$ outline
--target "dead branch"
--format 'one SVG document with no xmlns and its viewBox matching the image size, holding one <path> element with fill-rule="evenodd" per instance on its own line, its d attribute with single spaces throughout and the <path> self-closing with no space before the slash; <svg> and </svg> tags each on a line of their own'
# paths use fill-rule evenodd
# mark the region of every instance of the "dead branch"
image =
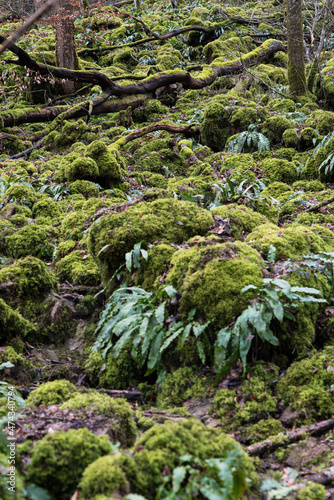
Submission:
<svg viewBox="0 0 334 500">
<path fill-rule="evenodd" d="M 57 4 L 57 0 L 49 0 L 45 4 L 40 7 L 34 14 L 30 16 L 26 22 L 19 28 L 18 28 L 10 38 L 5 40 L 0 48 L 0 55 L 7 49 L 9 49 L 34 23 L 52 8 Z"/>
<path fill-rule="evenodd" d="M 317 435 L 322 434 L 334 428 L 334 418 L 332 418 L 327 420 L 316 423 L 309 426 L 300 428 L 293 431 L 278 434 L 275 440 L 267 439 L 261 442 L 245 447 L 248 454 L 252 456 L 260 456 L 268 452 L 270 452 L 281 446 L 286 446 L 290 444 L 299 440 L 307 435 Z"/>
<path fill-rule="evenodd" d="M 316 212 L 318 211 L 325 206 L 326 206 L 334 202 L 334 197 L 331 198 L 320 203 L 312 207 L 311 207 L 304 212 Z"/>
<path fill-rule="evenodd" d="M 185 126 L 176 126 L 160 123 L 156 123 L 158 124 L 151 125 L 135 131 L 120 139 L 120 143 L 124 144 L 155 131 L 164 130 L 173 133 L 182 133 L 189 136 L 194 136 L 194 131 L 191 132 L 191 128 L 195 125 L 193 124 Z"/>
</svg>

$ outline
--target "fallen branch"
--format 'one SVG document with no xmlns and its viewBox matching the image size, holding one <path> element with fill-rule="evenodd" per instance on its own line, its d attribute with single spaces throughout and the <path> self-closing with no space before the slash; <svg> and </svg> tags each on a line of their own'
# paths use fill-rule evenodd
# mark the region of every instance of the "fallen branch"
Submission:
<svg viewBox="0 0 334 500">
<path fill-rule="evenodd" d="M 286 446 L 299 440 L 307 435 L 315 435 L 322 434 L 334 428 L 334 418 L 333 418 L 305 427 L 300 428 L 293 431 L 278 434 L 275 438 L 275 440 L 267 439 L 261 442 L 251 445 L 246 448 L 247 453 L 252 456 L 260 456 L 268 452 L 270 452 L 281 446 Z"/>
<path fill-rule="evenodd" d="M 126 144 L 131 141 L 153 132 L 161 130 L 167 131 L 173 133 L 181 133 L 189 136 L 193 136 L 195 132 L 193 130 L 191 133 L 191 129 L 195 124 L 184 126 L 177 126 L 159 123 L 151 125 L 135 131 L 121 138 L 117 142 L 121 144 Z M 195 131 L 198 132 L 198 130 Z"/>
<path fill-rule="evenodd" d="M 306 476 L 307 481 L 311 481 L 317 483 L 325 485 L 330 485 L 333 481 L 334 483 L 334 466 L 333 466 L 328 469 L 324 471 L 319 472 L 315 474 L 307 474 L 307 478 Z"/>
<path fill-rule="evenodd" d="M 11 47 L 35 22 L 52 8 L 56 5 L 58 0 L 50 0 L 40 7 L 34 14 L 30 16 L 26 22 L 19 28 L 18 28 L 10 38 L 5 40 L 0 48 L 0 55 L 6 50 L 11 48 Z"/>
<path fill-rule="evenodd" d="M 99 389 L 98 392 L 106 394 L 114 398 L 121 398 L 123 397 L 130 401 L 134 401 L 143 400 L 142 395 L 140 391 L 120 390 Z"/>
<path fill-rule="evenodd" d="M 334 202 L 334 197 L 331 198 L 320 203 L 306 210 L 305 212 L 316 212 L 325 206 L 326 206 Z"/>
</svg>

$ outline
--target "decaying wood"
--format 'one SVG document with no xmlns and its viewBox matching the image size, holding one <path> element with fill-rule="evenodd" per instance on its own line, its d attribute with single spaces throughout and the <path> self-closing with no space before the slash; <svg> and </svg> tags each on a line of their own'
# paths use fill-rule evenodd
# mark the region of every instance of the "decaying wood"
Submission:
<svg viewBox="0 0 334 500">
<path fill-rule="evenodd" d="M 98 392 L 107 394 L 108 395 L 115 398 L 121 398 L 123 397 L 130 401 L 140 401 L 143 399 L 140 391 L 120 390 L 99 389 Z"/>
<path fill-rule="evenodd" d="M 267 439 L 261 442 L 248 446 L 246 449 L 249 455 L 254 456 L 260 456 L 268 452 L 270 452 L 281 446 L 286 446 L 303 438 L 307 435 L 317 435 L 322 434 L 334 428 L 334 418 L 332 418 L 327 420 L 316 423 L 309 426 L 300 428 L 293 431 L 278 434 L 275 440 Z"/>
<path fill-rule="evenodd" d="M 334 197 L 331 198 L 320 203 L 306 210 L 306 212 L 316 212 L 320 210 L 322 208 L 334 202 Z"/>
</svg>

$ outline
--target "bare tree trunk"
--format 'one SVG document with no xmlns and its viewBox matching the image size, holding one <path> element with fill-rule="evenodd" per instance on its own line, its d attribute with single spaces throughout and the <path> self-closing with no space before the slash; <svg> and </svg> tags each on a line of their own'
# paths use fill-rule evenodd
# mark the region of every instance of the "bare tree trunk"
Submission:
<svg viewBox="0 0 334 500">
<path fill-rule="evenodd" d="M 305 69 L 302 22 L 302 0 L 287 0 L 287 22 L 288 44 L 288 72 L 289 90 L 290 94 L 296 96 L 305 94 L 306 90 L 306 80 Z"/>
<path fill-rule="evenodd" d="M 74 26 L 72 17 L 73 11 L 73 7 L 70 0 L 59 0 L 58 9 L 58 18 L 56 30 L 56 54 L 57 66 L 61 68 L 65 68 L 73 70 L 78 70 L 78 65 L 75 48 L 74 35 Z M 75 83 L 72 81 L 62 81 L 62 86 L 64 94 L 69 94 L 75 92 Z"/>
</svg>

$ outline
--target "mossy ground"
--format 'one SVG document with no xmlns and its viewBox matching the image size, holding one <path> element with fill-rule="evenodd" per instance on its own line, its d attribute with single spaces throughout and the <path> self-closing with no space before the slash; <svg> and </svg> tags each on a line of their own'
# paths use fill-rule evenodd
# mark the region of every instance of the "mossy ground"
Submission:
<svg viewBox="0 0 334 500">
<path fill-rule="evenodd" d="M 153 499 L 162 480 L 179 462 L 179 455 L 189 453 L 200 459 L 224 457 L 224 453 L 238 444 L 231 438 L 194 420 L 183 406 L 197 400 L 212 407 L 211 418 L 245 443 L 258 441 L 289 429 L 280 417 L 287 407 L 294 417 L 292 425 L 306 425 L 333 416 L 333 353 L 332 268 L 325 266 L 322 252 L 334 252 L 334 221 L 333 202 L 312 211 L 308 210 L 332 198 L 334 173 L 331 163 L 334 147 L 334 98 L 332 44 L 330 37 L 321 61 L 322 78 L 316 76 L 311 93 L 296 99 L 288 94 L 287 54 L 283 51 L 242 73 L 221 76 L 214 81 L 215 68 L 224 68 L 259 55 L 259 34 L 266 38 L 261 47 L 267 49 L 272 43 L 267 34 L 277 32 L 276 21 L 284 25 L 280 4 L 272 2 L 220 6 L 215 2 L 190 7 L 182 0 L 174 11 L 168 3 L 142 0 L 137 10 L 128 5 L 122 7 L 131 17 L 108 6 L 91 8 L 75 19 L 75 38 L 81 71 L 102 71 L 118 85 L 149 83 L 163 73 L 168 80 L 176 74 L 213 81 L 204 88 L 187 88 L 187 83 L 166 85 L 147 94 L 139 93 L 120 99 L 110 95 L 106 102 L 120 110 L 103 115 L 90 114 L 91 100 L 102 97 L 100 85 L 89 86 L 59 102 L 59 82 L 35 80 L 18 67 L 8 51 L 0 87 L 1 124 L 9 116 L 18 121 L 26 113 L 42 114 L 55 103 L 63 113 L 73 104 L 77 112 L 87 112 L 83 118 L 72 119 L 67 116 L 51 124 L 31 123 L 5 129 L 1 140 L 0 199 L 0 363 L 12 362 L 15 366 L 0 372 L 8 382 L 29 387 L 43 381 L 30 395 L 27 403 L 42 408 L 62 404 L 64 411 L 89 411 L 116 416 L 108 437 L 121 443 L 122 450 L 114 455 L 106 437 L 97 437 L 80 430 L 50 435 L 35 444 L 29 467 L 22 466 L 22 475 L 51 492 L 55 498 L 70 498 L 78 486 L 83 499 L 97 500 L 136 492 Z M 90 356 L 96 327 L 109 296 L 117 287 L 134 286 L 153 292 L 171 284 L 177 292 L 168 308 L 167 327 L 192 315 L 201 324 L 211 320 L 203 350 L 207 357 L 204 366 L 194 337 L 172 343 L 161 359 L 161 377 L 149 373 L 133 359 L 133 346 L 127 341 L 116 359 L 111 351 Z M 294 317 L 271 325 L 281 344 L 273 350 L 258 338 L 252 339 L 248 375 L 241 382 L 237 364 L 219 386 L 215 378 L 212 354 L 218 329 L 231 326 L 257 295 L 251 290 L 241 293 L 245 285 L 261 286 L 264 278 L 285 278 L 292 286 L 313 287 L 321 291 L 328 304 L 305 304 Z M 53 27 L 45 22 L 22 35 L 17 44 L 43 64 L 55 64 L 55 36 Z M 135 417 L 127 402 L 77 388 L 78 379 L 87 385 L 114 390 L 142 391 L 141 407 Z M 145 36 L 136 16 L 157 34 L 192 25 L 205 27 L 207 32 L 191 31 L 181 36 L 137 44 Z M 268 138 L 271 149 L 260 152 L 257 145 L 246 143 L 240 151 L 229 151 L 231 140 L 251 130 Z M 145 134 L 127 143 L 124 137 L 157 122 L 190 127 L 185 135 L 160 130 Z M 254 465 L 245 454 L 239 463 L 250 479 L 244 490 L 260 497 Z M 311 483 L 292 494 L 299 500 L 324 498 L 324 487 Z M 139 413 L 151 406 L 179 422 L 157 425 Z M 42 144 L 23 159 L 9 158 L 33 145 L 43 133 Z M 0 25 L 0 33 L 6 37 L 18 27 L 18 21 Z M 4 468 L 0 447 L 0 497 L 13 498 L 2 492 Z M 309 252 L 317 255 L 312 269 L 302 264 Z M 260 22 L 243 24 L 240 19 L 254 19 Z M 18 475 L 17 492 L 25 487 Z M 139 429 L 143 434 L 131 449 Z M 287 370 L 280 379 L 278 369 Z"/>
</svg>

